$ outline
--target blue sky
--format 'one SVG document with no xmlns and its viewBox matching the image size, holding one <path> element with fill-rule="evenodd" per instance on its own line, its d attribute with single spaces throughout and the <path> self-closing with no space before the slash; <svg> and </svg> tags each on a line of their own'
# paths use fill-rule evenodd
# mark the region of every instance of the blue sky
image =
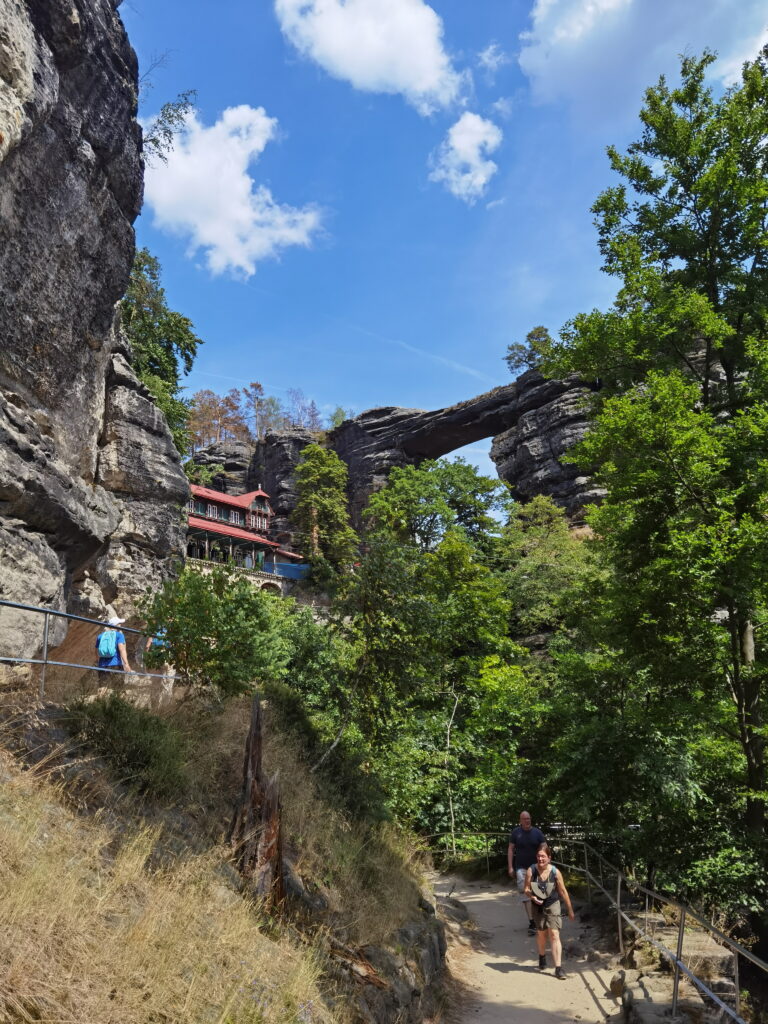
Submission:
<svg viewBox="0 0 768 1024">
<path fill-rule="evenodd" d="M 430 0 L 175 0 L 125 0 L 120 11 L 144 73 L 161 53 L 167 55 L 141 96 L 144 119 L 184 89 L 197 90 L 197 110 L 167 163 L 149 168 L 137 240 L 160 259 L 169 304 L 190 317 L 204 343 L 187 385 L 222 392 L 257 379 L 278 398 L 298 387 L 325 412 L 339 405 L 358 411 L 385 404 L 431 409 L 465 399 L 510 380 L 503 358 L 507 345 L 541 322 L 555 332 L 575 312 L 609 303 L 615 286 L 601 273 L 589 206 L 611 179 L 604 148 L 609 142 L 623 147 L 636 136 L 642 90 L 662 73 L 675 76 L 678 53 L 715 49 L 721 55 L 711 77 L 716 90 L 730 83 L 768 37 L 768 13 L 762 0 Z M 484 445 L 474 445 L 468 457 L 489 472 Z"/>
</svg>

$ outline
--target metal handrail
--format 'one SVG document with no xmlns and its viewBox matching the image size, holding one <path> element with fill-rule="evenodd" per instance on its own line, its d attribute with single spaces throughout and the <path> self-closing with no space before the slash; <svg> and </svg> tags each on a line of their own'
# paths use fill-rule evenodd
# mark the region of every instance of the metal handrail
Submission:
<svg viewBox="0 0 768 1024">
<path fill-rule="evenodd" d="M 22 610 L 31 611 L 47 615 L 79 621 L 101 626 L 109 625 L 104 621 L 89 618 L 71 613 L 61 612 L 56 610 L 0 599 L 0 607 L 9 607 Z M 154 636 L 144 631 L 131 627 L 121 626 L 121 631 L 134 633 L 145 636 Z"/>
<path fill-rule="evenodd" d="M 587 883 L 588 901 L 592 902 L 592 886 L 602 892 L 608 899 L 610 909 L 616 909 L 619 950 L 624 953 L 622 921 L 626 923 L 646 941 L 660 951 L 674 966 L 672 1017 L 676 1014 L 679 998 L 679 982 L 681 972 L 709 999 L 713 1002 L 737 1024 L 747 1024 L 740 1015 L 740 999 L 738 957 L 742 956 L 768 975 L 768 963 L 715 927 L 698 911 L 669 897 L 634 882 L 586 841 L 564 837 L 557 844 L 573 843 L 582 847 L 584 854 L 584 867 L 557 859 L 553 863 L 583 875 Z M 735 977 L 735 1009 L 729 1006 L 682 962 L 683 943 L 686 920 L 690 917 L 713 935 L 734 953 Z M 650 899 L 662 902 L 676 909 L 679 916 L 676 954 L 655 939 L 621 909 L 622 884 L 633 893 L 640 892 Z M 449 836 L 478 836 L 495 837 L 508 834 L 504 832 L 441 832 L 424 837 L 428 839 Z M 616 894 L 607 891 L 603 883 L 603 867 L 616 874 Z M 597 858 L 598 879 L 589 867 L 589 854 Z M 486 860 L 488 864 L 488 844 L 486 838 Z"/>
<path fill-rule="evenodd" d="M 101 668 L 97 666 L 53 661 L 48 658 L 50 616 L 87 623 L 100 627 L 109 626 L 108 622 L 60 611 L 8 600 L 0 599 L 0 607 L 7 607 L 44 615 L 42 647 L 42 658 L 37 659 L 14 657 L 0 657 L 0 663 L 41 665 L 41 673 L 38 693 L 41 700 L 45 697 L 46 674 L 48 666 L 58 666 L 125 675 L 122 669 Z M 131 627 L 121 626 L 121 631 L 145 637 L 157 638 L 156 635 Z M 163 674 L 134 671 L 130 674 L 142 678 L 164 678 Z"/>
</svg>

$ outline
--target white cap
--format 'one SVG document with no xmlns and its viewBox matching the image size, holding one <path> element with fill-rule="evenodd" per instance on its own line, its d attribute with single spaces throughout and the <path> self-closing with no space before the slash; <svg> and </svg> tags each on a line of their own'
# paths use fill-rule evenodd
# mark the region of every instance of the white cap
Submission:
<svg viewBox="0 0 768 1024">
<path fill-rule="evenodd" d="M 114 627 L 118 626 L 122 624 L 126 621 L 124 618 L 120 618 L 115 616 L 108 620 L 108 624 L 110 627 Z"/>
</svg>

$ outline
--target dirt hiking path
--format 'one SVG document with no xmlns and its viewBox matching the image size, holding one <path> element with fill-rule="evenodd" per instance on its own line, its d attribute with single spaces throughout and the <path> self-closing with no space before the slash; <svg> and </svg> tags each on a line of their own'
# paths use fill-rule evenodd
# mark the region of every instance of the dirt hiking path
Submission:
<svg viewBox="0 0 768 1024">
<path fill-rule="evenodd" d="M 527 936 L 527 920 L 517 893 L 510 887 L 484 881 L 470 882 L 454 877 L 442 877 L 435 882 L 435 893 L 440 896 L 450 896 L 463 902 L 475 924 L 474 941 L 465 946 L 452 942 L 449 960 L 452 973 L 469 991 L 469 997 L 457 1016 L 463 1024 L 561 1024 L 578 1021 L 588 1024 L 603 1024 L 608 1019 L 621 1020 L 620 1001 L 611 996 L 609 984 L 615 970 L 602 968 L 584 957 L 568 958 L 565 951 L 570 939 L 581 939 L 585 929 L 577 917 L 573 923 L 564 918 L 562 931 L 564 980 L 556 979 L 549 949 L 547 953 L 548 968 L 539 972 L 535 938 Z"/>
</svg>

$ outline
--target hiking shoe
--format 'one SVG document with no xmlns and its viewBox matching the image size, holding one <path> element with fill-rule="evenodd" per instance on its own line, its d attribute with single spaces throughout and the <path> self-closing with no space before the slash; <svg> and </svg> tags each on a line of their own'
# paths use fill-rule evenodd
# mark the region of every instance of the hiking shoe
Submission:
<svg viewBox="0 0 768 1024">
<path fill-rule="evenodd" d="M 533 923 L 532 922 L 528 924 L 528 936 L 534 937 L 536 933 L 536 931 Z"/>
<path fill-rule="evenodd" d="M 555 977 L 561 980 L 566 980 L 566 975 L 563 970 L 561 966 L 557 966 L 555 969 Z"/>
<path fill-rule="evenodd" d="M 547 965 L 546 959 L 546 955 L 539 955 L 538 970 L 544 970 Z"/>
</svg>

